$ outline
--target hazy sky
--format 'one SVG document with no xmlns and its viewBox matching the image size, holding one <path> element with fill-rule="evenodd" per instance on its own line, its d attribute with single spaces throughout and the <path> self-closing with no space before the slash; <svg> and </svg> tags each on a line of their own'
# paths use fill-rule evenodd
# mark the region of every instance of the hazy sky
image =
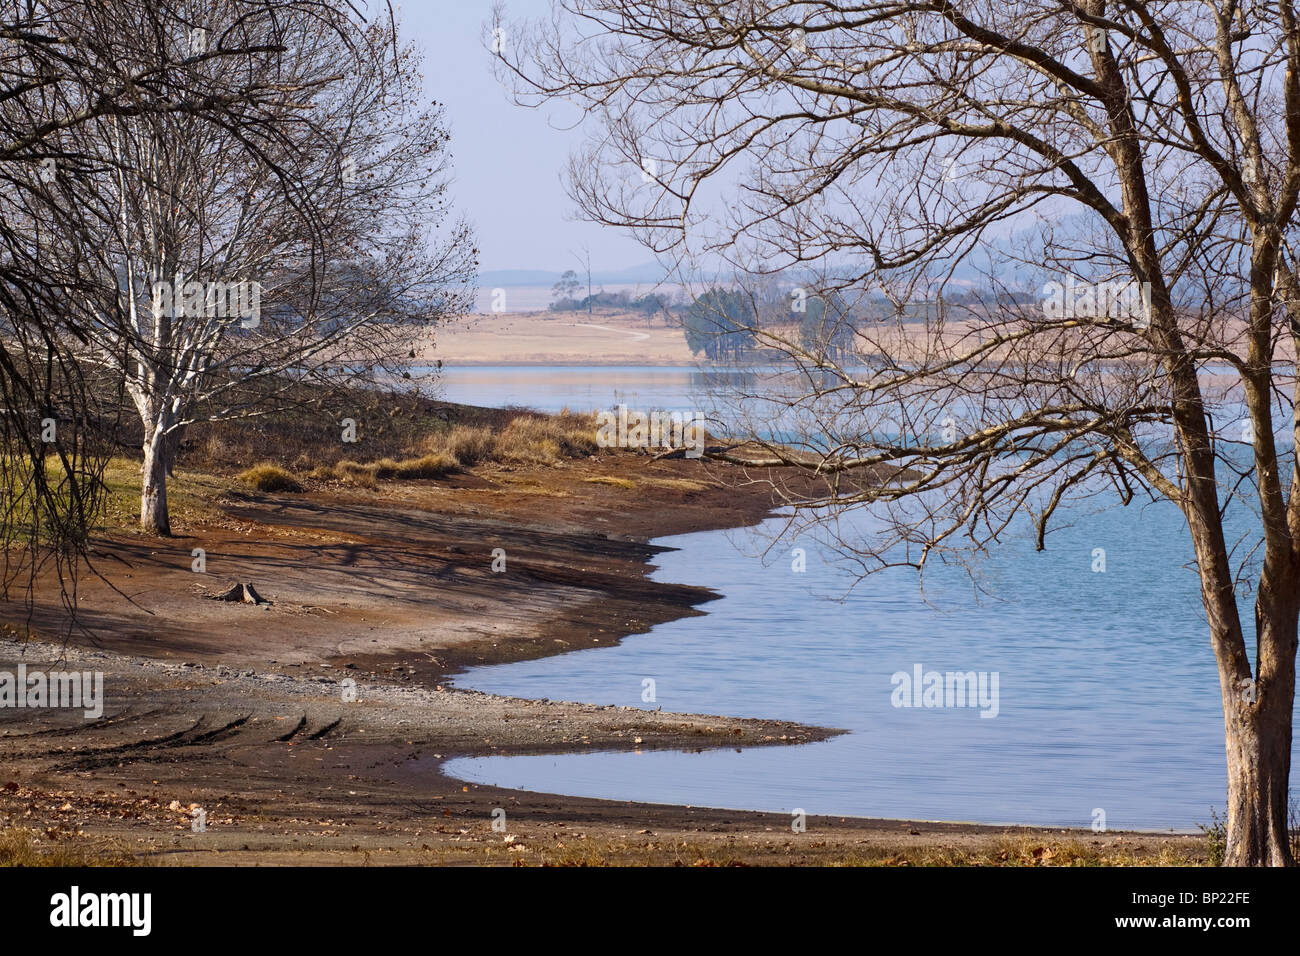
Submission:
<svg viewBox="0 0 1300 956">
<path fill-rule="evenodd" d="M 589 245 L 593 269 L 613 269 L 648 262 L 654 257 L 625 233 L 578 221 L 561 179 L 570 153 L 582 141 L 582 129 L 561 129 L 558 122 L 566 111 L 557 108 L 527 109 L 515 106 L 492 74 L 491 55 L 482 42 L 483 24 L 490 19 L 492 0 L 408 0 L 397 7 L 405 35 L 425 50 L 426 89 L 430 98 L 445 103 L 452 133 L 455 179 L 452 189 L 458 209 L 475 224 L 481 252 L 481 269 L 533 268 L 557 271 L 577 267 L 572 252 Z M 506 0 L 507 17 L 538 16 L 550 9 L 547 0 Z"/>
</svg>

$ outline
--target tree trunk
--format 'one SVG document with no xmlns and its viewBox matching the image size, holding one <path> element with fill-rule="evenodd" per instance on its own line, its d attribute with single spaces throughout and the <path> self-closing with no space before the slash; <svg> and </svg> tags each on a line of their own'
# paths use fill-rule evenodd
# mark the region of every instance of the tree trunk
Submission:
<svg viewBox="0 0 1300 956">
<path fill-rule="evenodd" d="M 166 491 L 166 483 L 168 468 L 168 442 L 165 428 L 155 427 L 143 445 L 144 457 L 141 505 L 141 526 L 146 532 L 169 537 L 171 533 Z"/>
<path fill-rule="evenodd" d="M 167 478 L 174 478 L 174 468 L 183 440 L 185 425 L 178 425 L 168 435 L 164 445 L 166 461 L 165 466 L 165 474 Z"/>
<path fill-rule="evenodd" d="M 1257 612 L 1258 650 L 1258 680 L 1231 678 L 1224 690 L 1225 726 L 1228 778 L 1227 842 L 1224 863 L 1229 866 L 1294 866 L 1288 834 L 1288 787 L 1291 759 L 1297 617 L 1293 598 L 1271 608 L 1262 599 Z"/>
<path fill-rule="evenodd" d="M 1289 776 L 1291 736 L 1289 721 L 1284 725 L 1248 718 L 1229 718 L 1226 722 L 1226 739 L 1228 762 L 1228 831 L 1224 862 L 1227 866 L 1288 866 L 1293 864 L 1288 842 L 1287 819 L 1287 785 Z"/>
</svg>

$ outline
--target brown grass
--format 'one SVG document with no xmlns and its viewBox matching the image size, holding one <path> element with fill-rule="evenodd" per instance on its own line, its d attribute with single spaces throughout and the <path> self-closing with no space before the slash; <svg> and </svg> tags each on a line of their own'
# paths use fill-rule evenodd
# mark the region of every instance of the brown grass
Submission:
<svg viewBox="0 0 1300 956">
<path fill-rule="evenodd" d="M 338 480 L 374 490 L 378 481 L 407 480 L 428 480 L 442 478 L 458 469 L 459 465 L 456 459 L 444 453 L 430 454 L 398 461 L 388 457 L 366 464 L 346 459 L 331 467 L 320 467 L 313 470 L 308 477 L 318 480 Z"/>
<path fill-rule="evenodd" d="M 427 454 L 418 458 L 407 459 L 396 463 L 394 477 L 404 480 L 423 480 L 441 478 L 458 469 L 460 462 L 453 456 L 446 454 Z"/>
<path fill-rule="evenodd" d="M 586 416 L 562 413 L 551 417 L 526 415 L 515 417 L 496 437 L 496 451 L 498 459 L 504 462 L 531 464 L 553 464 L 567 458 L 584 457 L 594 454 L 598 449 L 593 421 Z"/>
<path fill-rule="evenodd" d="M 324 469 L 326 475 L 364 488 L 373 489 L 377 487 L 374 466 L 362 464 L 352 460 L 343 460 L 335 465 L 332 469 Z"/>
<path fill-rule="evenodd" d="M 636 488 L 638 484 L 630 479 L 610 476 L 597 476 L 583 479 L 585 483 L 606 485 L 631 490 Z"/>
<path fill-rule="evenodd" d="M 427 453 L 447 455 L 464 467 L 471 467 L 494 459 L 496 450 L 496 436 L 492 429 L 486 426 L 470 426 L 456 425 L 446 432 L 436 433 L 427 436 L 422 446 Z"/>
<path fill-rule="evenodd" d="M 46 846 L 41 845 L 36 831 L 20 827 L 10 827 L 0 832 L 0 867 L 143 866 L 147 863 L 120 843 L 106 840 L 85 840 L 75 843 L 61 842 Z"/>
<path fill-rule="evenodd" d="M 456 425 L 445 431 L 436 431 L 426 436 L 419 447 L 428 455 L 445 456 L 465 468 L 490 463 L 515 464 L 556 464 L 566 459 L 589 456 L 597 451 L 594 420 L 590 416 L 571 413 L 566 410 L 557 415 L 549 416 L 531 413 L 516 414 L 497 429 L 487 425 Z"/>
<path fill-rule="evenodd" d="M 446 434 L 458 428 L 500 431 L 515 416 L 526 413 L 525 408 L 493 409 L 447 403 L 413 395 L 362 388 L 348 390 L 322 389 L 312 384 L 275 389 L 275 399 L 263 398 L 257 390 L 237 396 L 238 402 L 266 408 L 267 412 L 251 419 L 197 423 L 186 427 L 181 434 L 179 461 L 182 467 L 230 475 L 264 461 L 272 461 L 304 477 L 315 467 L 331 467 L 348 458 L 369 463 L 387 457 L 399 460 L 444 450 L 421 444 L 432 434 Z M 119 436 L 124 446 L 139 448 L 143 440 L 137 424 L 127 415 Z M 355 421 L 355 442 L 345 442 L 341 423 L 345 418 Z"/>
<path fill-rule="evenodd" d="M 358 393 L 356 407 L 327 411 L 321 408 L 290 409 L 246 423 L 214 423 L 192 429 L 182 446 L 180 459 L 205 472 L 229 475 L 261 492 L 300 492 L 305 482 L 341 482 L 357 488 L 376 490 L 380 482 L 439 480 L 461 469 L 498 465 L 555 465 L 599 452 L 594 415 L 564 411 L 553 416 L 521 408 L 484 409 L 389 396 L 382 401 L 375 396 Z M 343 442 L 336 422 L 343 413 L 358 420 L 357 442 Z"/>
<path fill-rule="evenodd" d="M 285 469 L 270 463 L 262 463 L 246 470 L 235 476 L 240 480 L 262 492 L 300 492 L 304 490 L 302 485 Z"/>
<path fill-rule="evenodd" d="M 710 487 L 706 483 L 689 479 L 675 478 L 645 477 L 641 479 L 642 483 L 653 486 L 688 492 L 702 491 Z"/>
<path fill-rule="evenodd" d="M 480 848 L 484 862 L 556 866 L 675 866 L 698 867 L 797 865 L 876 867 L 1017 867 L 1205 866 L 1205 856 L 1193 847 L 1158 846 L 1148 849 L 1132 842 L 1063 840 L 1055 841 L 1011 835 L 990 840 L 978 846 L 885 844 L 860 846 L 822 842 L 810 838 L 804 846 L 787 835 L 774 839 L 723 845 L 715 842 L 663 840 L 654 839 L 644 842 L 618 837 L 568 838 L 558 843 L 545 839 L 546 834 L 522 835 L 510 845 L 489 844 Z M 446 847 L 440 847 L 429 855 L 440 863 L 463 862 L 463 858 L 450 855 Z"/>
</svg>

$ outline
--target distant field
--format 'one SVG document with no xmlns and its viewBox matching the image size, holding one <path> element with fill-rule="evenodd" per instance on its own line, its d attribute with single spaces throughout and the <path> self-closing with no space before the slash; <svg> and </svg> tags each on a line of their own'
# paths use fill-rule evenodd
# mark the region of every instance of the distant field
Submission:
<svg viewBox="0 0 1300 956">
<path fill-rule="evenodd" d="M 541 312 L 524 313 L 480 314 L 465 317 L 459 324 L 443 329 L 420 353 L 420 358 L 464 365 L 536 364 L 541 365 L 689 365 L 694 361 L 679 325 L 666 325 L 662 316 L 650 320 L 632 313 Z"/>
</svg>

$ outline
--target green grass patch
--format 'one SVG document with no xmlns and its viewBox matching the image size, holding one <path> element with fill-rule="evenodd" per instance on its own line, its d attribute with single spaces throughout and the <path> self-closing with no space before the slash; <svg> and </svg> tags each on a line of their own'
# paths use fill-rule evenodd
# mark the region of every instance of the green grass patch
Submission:
<svg viewBox="0 0 1300 956">
<path fill-rule="evenodd" d="M 230 477 L 179 469 L 167 482 L 168 505 L 173 528 L 205 523 L 219 517 L 217 502 L 235 489 L 235 483 Z M 142 477 L 140 461 L 124 458 L 113 458 L 108 463 L 103 474 L 106 496 L 103 513 L 100 520 L 100 530 L 139 531 Z"/>
</svg>

